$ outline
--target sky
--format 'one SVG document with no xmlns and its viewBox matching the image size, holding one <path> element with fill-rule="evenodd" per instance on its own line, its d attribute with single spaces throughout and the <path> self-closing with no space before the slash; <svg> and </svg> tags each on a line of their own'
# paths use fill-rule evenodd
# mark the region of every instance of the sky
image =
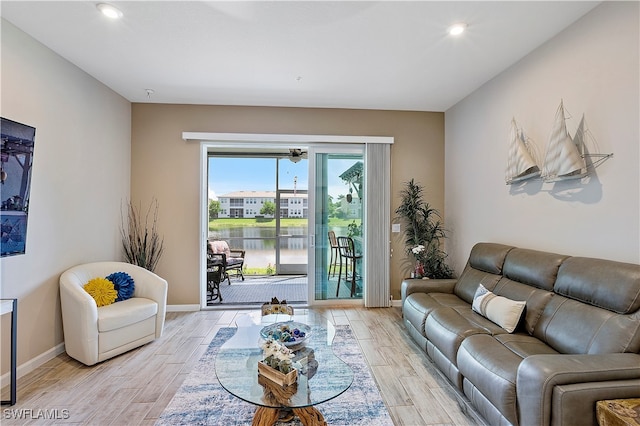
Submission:
<svg viewBox="0 0 640 426">
<path fill-rule="evenodd" d="M 215 199 L 219 196 L 230 192 L 243 191 L 275 191 L 275 181 L 276 159 L 217 157 L 209 157 L 208 193 L 210 199 Z M 296 190 L 308 190 L 308 159 L 303 159 L 297 163 L 287 160 L 280 160 L 280 189 L 294 189 L 294 180 Z M 339 194 L 347 195 L 349 188 L 346 183 L 340 179 L 339 175 L 353 165 L 358 160 L 352 159 L 331 159 L 329 163 L 329 194 L 336 200 Z"/>
</svg>

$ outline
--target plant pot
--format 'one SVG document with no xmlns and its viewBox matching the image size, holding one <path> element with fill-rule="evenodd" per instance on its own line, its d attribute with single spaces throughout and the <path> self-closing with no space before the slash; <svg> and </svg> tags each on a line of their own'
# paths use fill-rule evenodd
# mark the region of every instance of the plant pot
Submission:
<svg viewBox="0 0 640 426">
<path fill-rule="evenodd" d="M 258 364 L 258 374 L 264 377 L 281 386 L 289 386 L 297 381 L 297 370 L 293 369 L 288 373 L 284 373 L 280 371 L 273 368 L 261 361 Z"/>
</svg>

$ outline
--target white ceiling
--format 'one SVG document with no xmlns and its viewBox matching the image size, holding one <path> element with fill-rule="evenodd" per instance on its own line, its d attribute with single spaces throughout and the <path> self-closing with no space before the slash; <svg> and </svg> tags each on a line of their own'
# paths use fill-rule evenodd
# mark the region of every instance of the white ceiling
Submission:
<svg viewBox="0 0 640 426">
<path fill-rule="evenodd" d="M 568 26 L 600 2 L 562 1 L 465 2 L 459 1 L 368 2 L 286 1 L 229 2 L 209 1 L 112 1 L 125 15 L 120 21 L 109 20 L 98 12 L 95 1 L 3 1 L 0 14 L 6 19 L 132 102 L 352 108 L 431 111 L 444 111 Z M 447 35 L 446 28 L 459 20 L 468 23 L 467 33 L 457 39 Z M 150 98 L 145 89 L 154 89 Z"/>
</svg>

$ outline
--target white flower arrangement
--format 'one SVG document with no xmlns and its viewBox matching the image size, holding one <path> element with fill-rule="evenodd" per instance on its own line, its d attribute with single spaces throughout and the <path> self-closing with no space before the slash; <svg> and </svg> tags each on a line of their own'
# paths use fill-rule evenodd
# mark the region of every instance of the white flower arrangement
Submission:
<svg viewBox="0 0 640 426">
<path fill-rule="evenodd" d="M 412 274 L 412 277 L 419 278 L 424 278 L 424 267 L 423 263 L 424 261 L 423 257 L 426 253 L 425 252 L 425 245 L 419 244 L 412 248 L 411 251 L 416 259 L 416 263 L 414 271 Z"/>
<path fill-rule="evenodd" d="M 263 362 L 273 368 L 286 374 L 290 372 L 293 368 L 292 360 L 295 355 L 290 349 L 277 341 L 269 338 L 261 346 L 263 353 Z"/>
<path fill-rule="evenodd" d="M 425 250 L 425 246 L 423 245 L 418 245 L 414 247 L 411 249 L 412 253 L 418 257 L 419 257 L 420 253 L 421 253 Z"/>
</svg>

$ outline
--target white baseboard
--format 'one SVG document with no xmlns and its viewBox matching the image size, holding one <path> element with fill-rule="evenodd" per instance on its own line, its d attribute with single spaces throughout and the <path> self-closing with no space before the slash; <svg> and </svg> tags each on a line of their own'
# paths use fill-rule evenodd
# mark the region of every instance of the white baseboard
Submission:
<svg viewBox="0 0 640 426">
<path fill-rule="evenodd" d="M 185 304 L 181 305 L 167 305 L 166 308 L 166 312 L 185 312 L 200 311 L 200 305 L 196 304 Z"/>
<path fill-rule="evenodd" d="M 56 346 L 30 360 L 18 366 L 17 367 L 17 378 L 23 377 L 37 368 L 65 351 L 65 343 L 61 343 Z M 0 387 L 4 387 L 10 385 L 10 372 L 8 372 L 0 377 Z"/>
</svg>

